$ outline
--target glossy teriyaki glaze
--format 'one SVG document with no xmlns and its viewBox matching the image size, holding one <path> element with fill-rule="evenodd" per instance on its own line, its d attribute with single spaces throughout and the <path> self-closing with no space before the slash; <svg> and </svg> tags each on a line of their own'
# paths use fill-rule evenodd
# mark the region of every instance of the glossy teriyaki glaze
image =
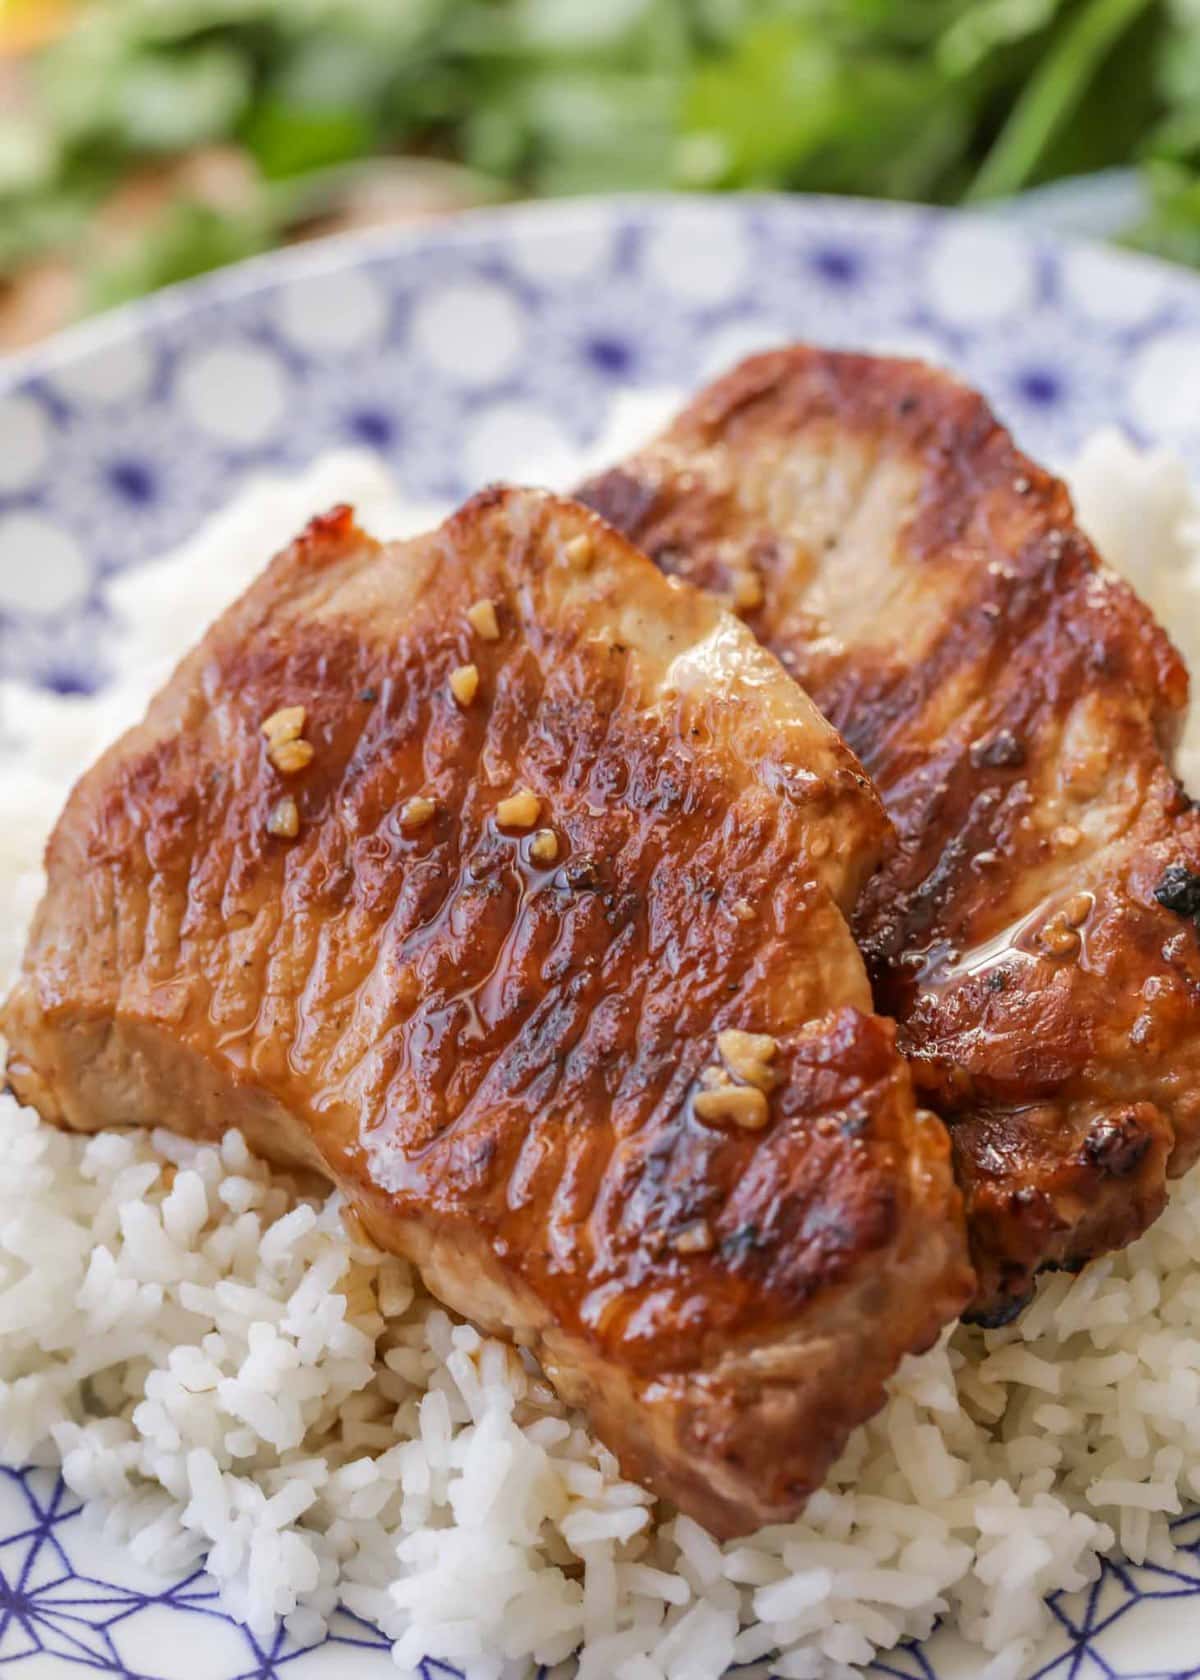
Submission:
<svg viewBox="0 0 1200 1680">
<path fill-rule="evenodd" d="M 1200 1151 L 1200 950 L 1193 913 L 1163 883 L 1200 878 L 1200 820 L 1170 770 L 1170 753 L 1187 699 L 1187 675 L 1168 639 L 1127 586 L 1099 564 L 1060 482 L 1020 453 L 977 393 L 918 363 L 798 348 L 753 359 L 700 395 L 658 441 L 581 492 L 670 572 L 725 595 L 844 733 L 875 781 L 899 838 L 853 917 L 881 1011 L 895 1017 L 921 1093 L 950 1123 L 980 1281 L 977 1312 L 1002 1319 L 1020 1305 L 1040 1264 L 1073 1265 L 1137 1235 L 1163 1206 L 1166 1173 L 1183 1171 Z"/>
<path fill-rule="evenodd" d="M 6 1011 L 13 1084 L 48 1117 L 79 1128 L 142 1121 L 209 1135 L 237 1122 L 267 1155 L 319 1168 L 343 1187 L 378 1242 L 416 1259 L 433 1291 L 461 1312 L 536 1349 L 564 1396 L 582 1403 L 628 1469 L 724 1534 L 796 1511 L 904 1352 L 926 1346 L 971 1292 L 945 1131 L 917 1109 L 892 1026 L 873 1015 L 868 977 L 846 921 L 883 848 L 887 821 L 857 761 L 770 655 L 708 596 L 670 582 L 586 509 L 527 491 L 485 492 L 430 537 L 381 549 L 342 510 L 316 523 L 218 623 L 133 730 L 79 784 L 56 830 L 23 980 Z"/>
</svg>

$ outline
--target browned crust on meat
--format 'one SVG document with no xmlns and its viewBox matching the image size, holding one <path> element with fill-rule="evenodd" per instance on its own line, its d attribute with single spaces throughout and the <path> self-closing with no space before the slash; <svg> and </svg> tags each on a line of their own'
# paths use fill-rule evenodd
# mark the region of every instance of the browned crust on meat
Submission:
<svg viewBox="0 0 1200 1680">
<path fill-rule="evenodd" d="M 161 1122 L 208 1137 L 239 1121 L 268 1154 L 321 1168 L 348 1193 L 379 1242 L 415 1258 L 435 1292 L 460 1311 L 539 1350 L 564 1395 L 581 1401 L 628 1468 L 723 1534 L 796 1512 L 904 1352 L 926 1346 L 971 1292 L 944 1128 L 918 1111 L 891 1024 L 872 1016 L 867 978 L 845 918 L 882 849 L 886 821 L 859 764 L 755 639 L 699 592 L 677 590 L 590 512 L 555 498 L 498 489 L 475 499 L 430 537 L 381 549 L 340 509 L 312 527 L 217 624 L 132 731 L 81 780 L 55 830 L 23 980 L 5 1010 L 12 1083 L 49 1118 L 74 1127 Z M 726 1026 L 776 1039 L 768 1123 L 757 1132 L 701 1120 L 692 1103 Z M 286 775 L 274 763 L 262 720 L 301 705 L 312 760 Z M 499 807 L 518 787 L 530 789 L 559 844 L 552 863 L 536 862 L 530 829 L 505 827 Z M 480 598 L 496 603 L 499 636 L 475 636 L 466 612 Z M 280 838 L 268 822 L 281 796 L 295 800 L 297 834 Z M 475 692 L 455 695 L 449 675 L 473 663 Z M 435 807 L 414 827 L 402 815 L 416 795 Z"/>
<path fill-rule="evenodd" d="M 1186 672 L 1168 638 L 1127 585 L 1104 568 L 1075 522 L 1066 486 L 1020 452 L 977 393 L 919 363 L 797 347 L 751 359 L 702 393 L 657 442 L 580 493 L 671 573 L 729 595 L 749 568 L 762 598 L 744 617 L 848 738 L 876 782 L 899 838 L 854 919 L 881 1010 L 894 1015 L 923 1096 L 950 1122 L 980 1280 L 979 1312 L 1003 1317 L 1022 1301 L 1040 1264 L 1073 1265 L 1136 1236 L 1162 1209 L 1166 1170 L 1181 1172 L 1200 1152 L 1200 952 L 1194 919 L 1160 901 L 1164 880 L 1200 877 L 1200 820 L 1169 769 L 1189 690 Z"/>
</svg>

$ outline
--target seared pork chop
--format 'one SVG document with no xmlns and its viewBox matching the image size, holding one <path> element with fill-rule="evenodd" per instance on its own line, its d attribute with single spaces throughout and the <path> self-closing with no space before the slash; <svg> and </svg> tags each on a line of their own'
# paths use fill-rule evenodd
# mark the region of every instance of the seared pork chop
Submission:
<svg viewBox="0 0 1200 1680">
<path fill-rule="evenodd" d="M 264 1155 L 321 1170 L 342 1188 L 379 1244 L 415 1259 L 433 1292 L 463 1314 L 536 1350 L 560 1393 L 581 1405 L 627 1469 L 723 1536 L 795 1514 L 904 1352 L 926 1347 L 973 1287 L 943 1126 L 918 1110 L 891 1025 L 873 1015 L 867 975 L 846 920 L 885 840 L 886 820 L 854 756 L 751 633 L 707 596 L 672 583 L 585 508 L 528 491 L 485 492 L 429 537 L 380 548 L 341 510 L 315 523 L 220 620 L 133 729 L 79 782 L 56 828 L 23 976 L 5 1011 L 12 1085 L 50 1120 L 75 1128 L 160 1123 L 205 1138 L 237 1124 Z"/>
<path fill-rule="evenodd" d="M 1187 674 L 1171 643 L 1130 589 L 1102 566 L 1076 523 L 1065 486 L 1019 452 L 977 393 L 918 363 L 797 348 L 754 358 L 701 394 L 657 441 L 580 493 L 669 572 L 726 595 L 860 754 L 898 831 L 898 845 L 860 902 L 854 924 L 874 981 L 877 1008 L 895 1017 L 922 1096 L 949 1123 L 980 1284 L 976 1315 L 1002 1321 L 1020 1306 L 1040 1265 L 1076 1265 L 1139 1234 L 1163 1207 L 1166 1172 L 1182 1172 L 1200 1153 L 1200 819 L 1169 768 L 1186 703 Z"/>
</svg>

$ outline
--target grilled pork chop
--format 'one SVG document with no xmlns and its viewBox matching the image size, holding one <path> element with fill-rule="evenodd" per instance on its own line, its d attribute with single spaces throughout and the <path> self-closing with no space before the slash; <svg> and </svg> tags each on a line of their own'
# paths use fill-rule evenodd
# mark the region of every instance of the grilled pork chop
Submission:
<svg viewBox="0 0 1200 1680">
<path fill-rule="evenodd" d="M 132 730 L 76 786 L 47 849 L 48 887 L 5 1019 L 12 1085 L 50 1120 L 75 1128 L 161 1123 L 206 1138 L 237 1124 L 266 1156 L 319 1169 L 340 1185 L 379 1244 L 415 1260 L 435 1294 L 482 1325 L 535 1349 L 562 1395 L 581 1404 L 630 1472 L 725 1536 L 796 1512 L 905 1351 L 924 1348 L 970 1296 L 972 1282 L 944 1128 L 918 1111 L 892 1026 L 873 1015 L 867 974 L 845 919 L 881 850 L 887 822 L 850 751 L 746 628 L 701 593 L 673 584 L 583 507 L 527 491 L 485 492 L 429 537 L 380 548 L 341 510 L 315 523 L 220 620 Z"/>
<path fill-rule="evenodd" d="M 1136 1236 L 1162 1209 L 1166 1172 L 1182 1172 L 1200 1151 L 1200 819 L 1169 768 L 1187 698 L 1187 673 L 1169 641 L 1128 587 L 1105 569 L 1076 525 L 1066 487 L 1018 451 L 980 397 L 943 374 L 914 363 L 798 347 L 752 359 L 702 393 L 657 441 L 580 493 L 669 572 L 727 595 L 860 755 L 898 831 L 898 845 L 863 897 L 854 924 L 874 982 L 877 1008 L 895 1017 L 922 1095 L 949 1124 L 979 1284 L 975 1315 L 1000 1322 L 1019 1308 L 1040 1265 L 1077 1265 Z"/>
</svg>

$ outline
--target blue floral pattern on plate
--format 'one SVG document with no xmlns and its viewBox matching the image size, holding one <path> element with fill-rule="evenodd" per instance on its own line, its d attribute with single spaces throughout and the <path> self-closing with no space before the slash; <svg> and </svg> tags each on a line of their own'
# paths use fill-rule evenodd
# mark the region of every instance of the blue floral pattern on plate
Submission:
<svg viewBox="0 0 1200 1680">
<path fill-rule="evenodd" d="M 605 201 L 485 213 L 423 232 L 363 236 L 253 263 L 112 315 L 0 369 L 0 673 L 68 693 L 93 691 L 109 672 L 105 579 L 180 542 L 254 470 L 298 468 L 326 450 L 356 445 L 379 452 L 411 498 L 457 500 L 483 481 L 594 443 L 623 390 L 693 386 L 747 352 L 793 338 L 934 357 L 982 387 L 1031 452 L 1061 462 L 1100 424 L 1120 424 L 1142 443 L 1166 443 L 1200 466 L 1200 282 L 1137 258 L 1025 236 L 1006 225 L 925 211 L 835 200 Z M 390 1672 L 385 1639 L 346 1614 L 317 1649 L 259 1640 L 223 1615 L 203 1574 L 172 1583 L 146 1577 L 89 1529 L 73 1497 L 45 1470 L 0 1474 L 0 1666 L 36 1680 L 86 1669 L 144 1680 L 356 1680 Z M 1034 1668 L 1039 1680 L 1185 1680 L 1200 1675 L 1200 1516 L 1179 1520 L 1180 1567 L 1108 1565 L 1090 1591 L 1052 1602 L 1056 1626 Z M 873 1672 L 903 1680 L 970 1680 L 983 1660 L 939 1634 L 881 1659 Z M 421 1680 L 447 1680 L 456 1670 L 427 1661 Z"/>
</svg>

